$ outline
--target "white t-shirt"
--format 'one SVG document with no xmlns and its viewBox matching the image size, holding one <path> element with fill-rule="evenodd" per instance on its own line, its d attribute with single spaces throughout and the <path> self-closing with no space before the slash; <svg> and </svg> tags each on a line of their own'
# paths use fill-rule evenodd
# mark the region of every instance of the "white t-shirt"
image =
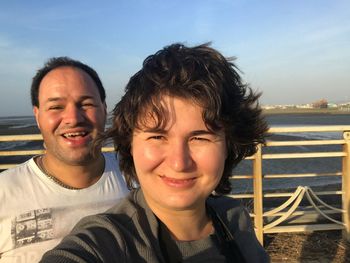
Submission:
<svg viewBox="0 0 350 263">
<path fill-rule="evenodd" d="M 75 224 L 83 217 L 92 214 L 103 212 L 112 206 L 129 192 L 124 179 L 120 172 L 118 164 L 114 154 L 108 152 L 105 156 L 105 171 L 99 180 L 90 187 L 79 190 L 72 190 L 61 187 L 46 176 L 36 164 L 33 158 L 18 166 L 0 173 L 0 263 L 19 263 L 38 262 L 45 251 L 57 245 L 62 238 L 69 233 Z"/>
</svg>

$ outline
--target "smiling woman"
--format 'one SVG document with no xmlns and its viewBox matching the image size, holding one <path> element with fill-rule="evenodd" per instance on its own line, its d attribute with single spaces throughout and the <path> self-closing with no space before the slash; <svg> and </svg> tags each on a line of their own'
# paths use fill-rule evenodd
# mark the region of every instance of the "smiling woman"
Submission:
<svg viewBox="0 0 350 263">
<path fill-rule="evenodd" d="M 144 61 L 143 68 L 130 79 L 124 95 L 113 111 L 113 125 L 100 140 L 112 138 L 120 158 L 120 167 L 130 188 L 135 188 L 124 201 L 103 214 L 83 219 L 60 245 L 45 255 L 42 262 L 114 262 L 118 260 L 126 262 L 268 262 L 268 256 L 257 240 L 248 213 L 237 201 L 223 196 L 231 190 L 229 179 L 232 169 L 244 158 L 255 153 L 257 144 L 264 142 L 267 127 L 257 103 L 258 96 L 242 83 L 233 63 L 206 44 L 191 48 L 177 43 L 161 50 Z"/>
<path fill-rule="evenodd" d="M 154 118 L 150 118 L 148 122 L 143 121 L 145 126 L 135 130 L 133 134 L 131 151 L 137 176 L 147 203 L 161 221 L 172 211 L 191 210 L 198 212 L 201 216 L 205 215 L 205 200 L 217 186 L 223 173 L 226 154 L 225 134 L 221 131 L 209 131 L 202 118 L 202 108 L 188 100 L 164 95 L 163 99 L 167 120 L 165 127 L 155 127 Z M 184 229 L 183 233 L 177 233 L 176 238 L 182 240 L 191 240 L 195 238 L 185 236 L 194 234 Z M 152 116 L 151 112 L 145 111 L 145 116 Z"/>
</svg>

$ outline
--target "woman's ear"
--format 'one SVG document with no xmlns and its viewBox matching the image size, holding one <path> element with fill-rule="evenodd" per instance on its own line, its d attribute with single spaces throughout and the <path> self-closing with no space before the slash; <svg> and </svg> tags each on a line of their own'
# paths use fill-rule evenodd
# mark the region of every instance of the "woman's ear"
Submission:
<svg viewBox="0 0 350 263">
<path fill-rule="evenodd" d="M 133 146 L 132 139 L 130 143 L 130 148 L 129 152 L 132 157 L 133 155 Z"/>
</svg>

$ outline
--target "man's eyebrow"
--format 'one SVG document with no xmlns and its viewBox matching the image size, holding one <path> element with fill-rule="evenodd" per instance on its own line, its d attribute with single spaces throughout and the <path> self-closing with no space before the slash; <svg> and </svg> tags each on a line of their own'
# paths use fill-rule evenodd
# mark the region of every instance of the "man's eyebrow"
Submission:
<svg viewBox="0 0 350 263">
<path fill-rule="evenodd" d="M 50 102 L 63 101 L 66 99 L 63 97 L 50 97 L 45 101 Z M 88 95 L 85 95 L 78 98 L 80 99 L 78 100 L 82 101 L 88 99 L 95 99 L 95 96 Z"/>
<path fill-rule="evenodd" d="M 45 101 L 49 102 L 53 102 L 65 100 L 61 97 L 50 97 Z"/>
<path fill-rule="evenodd" d="M 93 99 L 100 98 L 98 96 L 86 95 L 83 96 L 82 97 L 81 95 L 80 100 Z"/>
</svg>

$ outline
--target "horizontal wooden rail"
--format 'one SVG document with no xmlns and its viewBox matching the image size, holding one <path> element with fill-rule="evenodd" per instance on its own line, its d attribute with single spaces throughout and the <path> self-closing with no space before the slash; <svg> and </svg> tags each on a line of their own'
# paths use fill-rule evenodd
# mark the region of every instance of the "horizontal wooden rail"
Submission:
<svg viewBox="0 0 350 263">
<path fill-rule="evenodd" d="M 264 231 L 264 233 L 274 233 L 293 232 L 308 232 L 319 231 L 324 230 L 322 231 L 329 230 L 340 230 L 344 229 L 344 226 L 337 224 L 311 224 L 309 225 L 296 225 L 282 226 L 278 226 Z"/>
<path fill-rule="evenodd" d="M 246 199 L 253 198 L 254 196 L 254 194 L 247 193 L 243 194 L 229 194 L 226 196 L 238 199 Z"/>
<path fill-rule="evenodd" d="M 44 150 L 23 150 L 21 151 L 0 151 L 0 156 L 16 156 L 31 155 L 35 155 L 42 154 L 46 151 Z"/>
<path fill-rule="evenodd" d="M 310 153 L 294 153 L 268 154 L 264 154 L 262 155 L 263 159 L 284 159 L 311 158 L 316 158 L 335 157 L 342 157 L 347 156 L 347 154 L 343 152 L 314 152 Z"/>
<path fill-rule="evenodd" d="M 326 126 L 314 126 L 286 127 L 270 127 L 268 131 L 268 133 L 293 133 L 312 132 L 337 132 L 350 131 L 350 125 L 328 125 Z"/>
<path fill-rule="evenodd" d="M 40 134 L 29 134 L 27 135 L 1 135 L 0 138 L 0 142 L 9 141 L 9 142 L 16 141 L 28 141 L 43 140 L 42 135 Z"/>
<path fill-rule="evenodd" d="M 25 150 L 7 151 L 0 151 L 0 156 L 15 156 L 32 155 L 37 155 L 45 153 L 45 149 L 42 149 L 38 150 Z M 104 152 L 113 152 L 114 150 L 114 148 L 112 147 L 103 147 L 102 150 Z"/>
<path fill-rule="evenodd" d="M 264 179 L 268 179 L 287 178 L 294 178 L 311 177 L 315 177 L 334 176 L 342 176 L 342 172 L 335 172 L 331 173 L 308 173 L 288 174 L 264 174 L 263 177 Z M 252 179 L 253 177 L 253 175 L 232 175 L 230 178 L 230 179 L 235 180 L 248 179 Z"/>
<path fill-rule="evenodd" d="M 294 211 L 291 216 L 295 216 L 312 215 L 320 215 L 317 212 L 313 211 Z M 326 214 L 338 214 L 343 213 L 345 212 L 341 212 L 330 210 L 324 210 L 322 211 Z M 280 212 L 272 215 L 264 215 L 264 217 L 272 217 L 281 216 L 285 213 L 281 212 Z"/>
<path fill-rule="evenodd" d="M 115 148 L 113 147 L 102 147 L 102 152 L 111 152 L 115 151 Z"/>
<path fill-rule="evenodd" d="M 289 197 L 293 195 L 293 193 L 287 192 L 275 192 L 273 193 L 264 193 L 263 196 L 265 198 L 284 198 Z M 242 194 L 229 194 L 226 196 L 238 199 L 247 199 L 255 197 L 253 193 L 244 193 Z M 333 195 L 340 195 L 344 193 L 340 190 L 335 190 L 333 191 L 315 191 L 316 194 L 320 196 Z"/>
<path fill-rule="evenodd" d="M 252 179 L 253 177 L 253 175 L 233 175 L 229 178 L 231 179 L 235 179 L 233 180 L 240 179 Z"/>
<path fill-rule="evenodd" d="M 333 176 L 342 176 L 342 173 L 340 172 L 336 172 L 334 173 L 309 173 L 291 174 L 268 174 L 264 175 L 264 178 L 267 179 L 286 178 L 293 178 L 310 177 L 316 177 Z"/>
<path fill-rule="evenodd" d="M 0 164 L 0 170 L 3 170 L 15 167 L 16 166 L 18 165 L 16 164 Z"/>
<path fill-rule="evenodd" d="M 264 197 L 268 198 L 283 197 L 289 197 L 293 195 L 295 193 L 291 193 L 286 192 L 282 193 L 266 193 L 265 192 Z M 340 191 L 316 191 L 315 193 L 320 196 L 325 195 L 339 195 L 343 194 L 343 192 L 339 190 Z"/>
<path fill-rule="evenodd" d="M 306 216 L 319 216 L 319 214 L 317 212 L 313 211 L 305 211 L 297 210 L 299 211 L 294 211 L 291 215 L 291 217 L 294 217 L 299 216 L 297 217 Z M 345 213 L 345 211 L 341 212 L 330 210 L 323 210 L 324 213 L 327 214 L 331 215 Z M 280 213 L 276 213 L 273 215 L 263 215 L 265 219 L 266 218 L 272 218 L 280 216 L 283 216 L 284 212 L 278 212 Z M 255 217 L 255 214 L 253 213 L 249 213 L 250 217 Z"/>
<path fill-rule="evenodd" d="M 341 145 L 345 143 L 345 140 L 305 140 L 301 141 L 268 141 L 265 146 L 271 147 L 282 146 L 306 146 L 325 145 Z"/>
</svg>

